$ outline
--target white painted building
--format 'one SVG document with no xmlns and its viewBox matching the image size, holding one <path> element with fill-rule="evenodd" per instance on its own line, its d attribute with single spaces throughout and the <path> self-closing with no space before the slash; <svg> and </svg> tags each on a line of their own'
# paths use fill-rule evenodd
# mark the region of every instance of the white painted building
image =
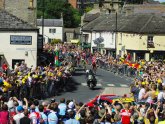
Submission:
<svg viewBox="0 0 165 124">
<path fill-rule="evenodd" d="M 63 19 L 44 19 L 44 35 L 45 43 L 49 43 L 50 42 L 54 39 L 61 39 L 59 40 L 63 41 L 63 31 L 64 33 L 63 28 Z M 37 19 L 37 27 L 39 28 L 39 32 L 42 36 L 42 19 Z"/>
<path fill-rule="evenodd" d="M 5 11 L 0 10 L 0 36 L 1 40 L 0 49 L 0 67 L 4 61 L 5 61 L 11 70 L 17 62 L 20 63 L 24 60 L 28 67 L 32 67 L 30 66 L 36 67 L 37 65 L 37 43 L 38 33 L 38 29 L 32 26 L 20 19 L 12 15 Z"/>
<path fill-rule="evenodd" d="M 115 33 L 111 32 L 92 32 L 91 41 L 91 46 L 93 49 L 97 47 L 98 46 L 94 43 L 94 39 L 95 40 L 100 37 L 104 38 L 103 39 L 103 42 L 102 42 L 100 47 L 106 49 L 104 50 L 108 49 L 106 50 L 111 49 L 115 49 Z"/>
<path fill-rule="evenodd" d="M 110 18 L 112 18 L 112 15 L 108 15 L 102 14 L 104 15 L 101 15 L 93 20 L 89 21 L 89 22 L 82 26 L 82 31 L 84 36 L 84 34 L 88 35 L 88 39 L 86 41 L 91 43 L 91 52 L 93 52 L 97 50 L 98 50 L 102 53 L 106 53 L 107 54 L 111 53 L 111 55 L 114 55 L 115 54 L 116 44 L 116 33 L 115 33 L 113 28 L 110 27 L 113 26 L 114 28 L 113 23 L 115 22 L 112 22 L 112 23 L 107 20 Z M 98 46 L 93 42 L 99 38 L 102 38 L 103 40 L 102 44 L 101 42 Z M 89 18 L 88 20 L 90 20 Z"/>
<path fill-rule="evenodd" d="M 91 43 L 91 51 L 93 52 L 97 49 L 99 48 L 102 53 L 103 53 L 103 52 L 108 54 L 109 52 L 114 51 L 115 51 L 115 40 L 116 42 L 115 37 L 116 39 L 115 34 L 114 32 L 96 32 L 92 31 L 94 32 L 83 32 L 83 36 L 85 36 L 82 38 L 86 40 L 83 40 L 87 43 Z M 98 38 L 101 37 L 104 39 L 102 43 L 101 42 L 100 46 L 96 47 L 98 46 L 94 43 L 94 39 L 95 40 Z"/>
</svg>

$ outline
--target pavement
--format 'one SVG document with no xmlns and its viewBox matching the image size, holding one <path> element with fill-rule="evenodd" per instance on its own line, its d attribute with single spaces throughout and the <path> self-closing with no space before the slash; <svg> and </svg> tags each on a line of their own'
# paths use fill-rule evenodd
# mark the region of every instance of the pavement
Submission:
<svg viewBox="0 0 165 124">
<path fill-rule="evenodd" d="M 113 94 L 120 95 L 129 94 L 129 85 L 132 81 L 132 79 L 127 77 L 122 77 L 114 74 L 114 73 L 98 68 L 96 73 L 97 85 L 94 90 L 89 89 L 86 83 L 85 75 L 85 71 L 81 68 L 77 68 L 76 71 L 77 72 L 73 75 L 72 79 L 68 85 L 67 84 L 66 90 L 65 92 L 61 92 L 58 96 L 55 96 L 55 100 L 56 98 L 58 102 L 60 98 L 73 99 L 79 102 L 86 102 L 93 98 L 97 95 L 102 94 Z M 50 100 L 51 98 L 47 99 Z M 89 66 L 88 67 L 89 69 Z"/>
</svg>

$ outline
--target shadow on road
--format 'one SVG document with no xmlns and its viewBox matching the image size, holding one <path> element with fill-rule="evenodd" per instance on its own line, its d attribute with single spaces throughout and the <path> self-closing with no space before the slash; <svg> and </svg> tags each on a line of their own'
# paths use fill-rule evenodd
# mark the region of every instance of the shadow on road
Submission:
<svg viewBox="0 0 165 124">
<path fill-rule="evenodd" d="M 80 76 L 85 75 L 83 72 L 77 72 L 72 76 Z"/>
<path fill-rule="evenodd" d="M 102 90 L 104 88 L 98 87 L 96 87 L 92 90 Z"/>
<path fill-rule="evenodd" d="M 85 72 L 83 68 L 78 68 L 77 67 L 76 72 L 79 71 L 84 71 Z"/>
<path fill-rule="evenodd" d="M 80 85 L 80 84 L 76 82 L 72 77 L 69 82 L 67 84 L 65 88 L 65 92 L 73 92 L 77 90 L 77 86 Z"/>
</svg>

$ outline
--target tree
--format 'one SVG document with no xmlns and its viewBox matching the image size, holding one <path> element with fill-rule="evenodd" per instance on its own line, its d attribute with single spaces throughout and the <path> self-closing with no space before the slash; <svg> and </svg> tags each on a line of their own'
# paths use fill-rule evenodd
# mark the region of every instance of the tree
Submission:
<svg viewBox="0 0 165 124">
<path fill-rule="evenodd" d="M 56 44 L 61 43 L 61 39 L 53 39 L 50 43 L 51 45 L 55 45 Z"/>
<path fill-rule="evenodd" d="M 71 28 L 78 27 L 81 21 L 81 17 L 80 13 L 69 4 L 67 0 L 45 0 L 44 8 L 45 10 L 45 18 L 48 18 L 57 19 L 61 18 L 61 14 L 63 14 L 64 22 L 64 26 L 68 28 Z M 38 8 L 37 16 L 39 19 L 42 15 L 42 0 L 38 0 L 37 2 Z"/>
</svg>

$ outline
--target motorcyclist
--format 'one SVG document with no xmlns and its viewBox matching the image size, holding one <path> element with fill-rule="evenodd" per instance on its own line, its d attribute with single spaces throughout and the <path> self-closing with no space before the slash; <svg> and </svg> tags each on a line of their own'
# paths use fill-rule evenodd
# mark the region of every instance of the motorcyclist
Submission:
<svg viewBox="0 0 165 124">
<path fill-rule="evenodd" d="M 91 75 L 92 77 L 93 82 L 96 82 L 96 79 L 94 74 L 92 70 L 90 69 L 91 70 L 86 70 L 86 74 L 87 84 L 89 87 L 88 76 Z"/>
</svg>

